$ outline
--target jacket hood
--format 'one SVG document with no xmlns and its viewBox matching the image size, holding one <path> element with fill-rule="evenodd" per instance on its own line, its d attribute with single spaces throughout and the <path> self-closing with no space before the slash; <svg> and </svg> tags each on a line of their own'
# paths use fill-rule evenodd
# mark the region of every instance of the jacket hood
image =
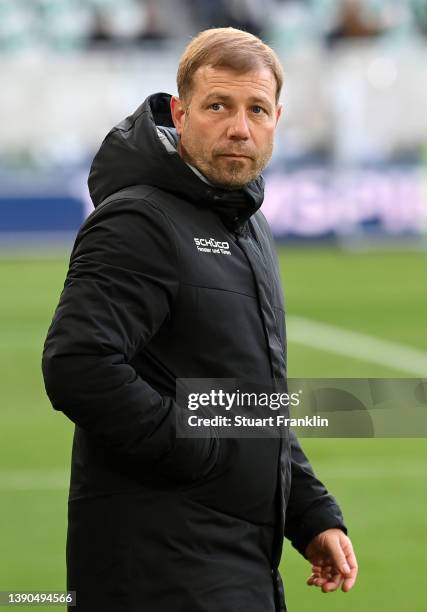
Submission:
<svg viewBox="0 0 427 612">
<path fill-rule="evenodd" d="M 93 161 L 88 179 L 89 191 L 95 208 L 109 196 L 125 188 L 143 184 L 157 187 L 202 206 L 207 206 L 215 209 L 229 228 L 238 228 L 262 205 L 264 190 L 264 182 L 262 175 L 239 190 L 228 190 L 211 184 L 195 169 L 190 166 L 181 158 L 176 149 L 176 138 L 170 110 L 170 94 L 158 93 L 148 97 L 133 114 L 114 127 L 107 135 Z"/>
</svg>

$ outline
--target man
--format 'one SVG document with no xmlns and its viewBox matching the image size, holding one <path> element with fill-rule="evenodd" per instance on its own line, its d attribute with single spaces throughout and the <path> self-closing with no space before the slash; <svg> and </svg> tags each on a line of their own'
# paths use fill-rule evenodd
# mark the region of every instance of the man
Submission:
<svg viewBox="0 0 427 612">
<path fill-rule="evenodd" d="M 271 49 L 249 33 L 228 28 L 203 31 L 185 50 L 178 69 L 178 97 L 161 94 L 152 95 L 130 116 L 108 134 L 94 160 L 88 182 L 95 209 L 80 230 L 72 253 L 67 280 L 44 347 L 43 369 L 47 391 L 54 407 L 62 411 L 76 424 L 73 448 L 67 548 L 68 588 L 77 591 L 77 610 L 111 612 L 274 612 L 286 610 L 278 568 L 284 535 L 313 564 L 309 582 L 329 591 L 352 588 L 358 568 L 338 505 L 314 475 L 293 433 L 278 439 L 220 439 L 213 427 L 205 438 L 177 437 L 177 427 L 182 408 L 175 402 L 176 378 L 284 379 L 286 375 L 283 298 L 271 234 L 260 209 L 263 197 L 263 181 L 260 174 L 272 154 L 274 132 L 282 109 L 278 102 L 283 77 L 279 61 Z M 212 239 L 229 250 L 197 249 Z"/>
</svg>

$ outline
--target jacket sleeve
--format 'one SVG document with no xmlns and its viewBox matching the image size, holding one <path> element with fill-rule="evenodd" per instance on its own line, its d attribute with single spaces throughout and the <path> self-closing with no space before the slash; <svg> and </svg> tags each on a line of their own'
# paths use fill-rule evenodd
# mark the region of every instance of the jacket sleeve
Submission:
<svg viewBox="0 0 427 612">
<path fill-rule="evenodd" d="M 116 201 L 91 215 L 80 231 L 71 256 L 68 274 L 44 347 L 42 366 L 46 390 L 54 408 L 63 412 L 75 423 L 115 453 L 141 467 L 151 466 L 162 474 L 174 479 L 194 480 L 207 474 L 215 464 L 220 443 L 212 430 L 203 440 L 177 437 L 177 424 L 182 413 L 174 398 L 162 396 L 137 373 L 130 363 L 133 356 L 146 345 L 170 314 L 170 308 L 178 290 L 177 254 L 169 221 L 155 206 L 143 201 L 134 203 Z"/>
<path fill-rule="evenodd" d="M 291 540 L 293 546 L 304 556 L 306 548 L 313 537 L 325 530 L 331 528 L 340 528 L 347 533 L 340 508 L 333 496 L 329 494 L 324 485 L 317 479 L 309 462 L 300 445 L 295 433 L 290 430 L 291 472 L 291 482 L 290 493 L 286 511 L 285 528 L 285 537 Z"/>
</svg>

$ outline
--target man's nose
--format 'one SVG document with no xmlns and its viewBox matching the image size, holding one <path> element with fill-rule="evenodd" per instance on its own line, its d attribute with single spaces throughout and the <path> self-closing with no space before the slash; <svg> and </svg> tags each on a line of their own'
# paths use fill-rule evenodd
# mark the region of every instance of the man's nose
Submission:
<svg viewBox="0 0 427 612">
<path fill-rule="evenodd" d="M 248 118 L 245 111 L 243 110 L 237 112 L 230 118 L 230 122 L 227 131 L 227 136 L 232 139 L 247 140 L 250 136 L 250 132 L 248 122 Z"/>
</svg>

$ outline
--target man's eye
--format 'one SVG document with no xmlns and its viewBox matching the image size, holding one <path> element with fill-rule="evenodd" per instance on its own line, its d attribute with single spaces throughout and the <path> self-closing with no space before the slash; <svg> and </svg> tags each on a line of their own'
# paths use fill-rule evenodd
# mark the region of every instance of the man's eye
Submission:
<svg viewBox="0 0 427 612">
<path fill-rule="evenodd" d="M 220 109 L 222 105 L 219 103 L 213 103 L 208 107 L 210 108 L 215 111 L 221 110 Z"/>
<path fill-rule="evenodd" d="M 264 109 L 260 106 L 256 105 L 252 107 L 252 109 L 255 114 L 261 114 L 265 112 Z"/>
</svg>

